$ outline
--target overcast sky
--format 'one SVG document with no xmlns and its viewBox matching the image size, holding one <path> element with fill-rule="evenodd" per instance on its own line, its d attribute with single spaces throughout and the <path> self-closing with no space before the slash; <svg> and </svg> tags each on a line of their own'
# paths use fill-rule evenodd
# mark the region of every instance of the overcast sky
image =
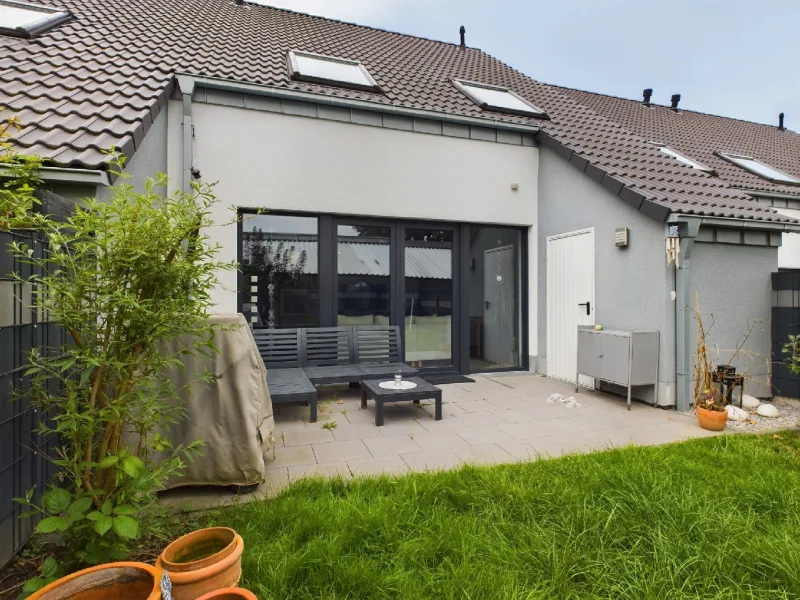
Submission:
<svg viewBox="0 0 800 600">
<path fill-rule="evenodd" d="M 654 88 L 654 101 L 666 105 L 674 92 L 682 95 L 681 106 L 689 109 L 776 125 L 778 112 L 786 112 L 786 127 L 800 131 L 800 0 L 667 0 L 657 3 L 644 0 L 404 0 L 258 0 L 262 3 L 444 41 L 457 42 L 459 25 L 467 27 L 467 45 L 481 49 L 539 81 L 623 97 L 640 99 L 642 88 Z"/>
</svg>

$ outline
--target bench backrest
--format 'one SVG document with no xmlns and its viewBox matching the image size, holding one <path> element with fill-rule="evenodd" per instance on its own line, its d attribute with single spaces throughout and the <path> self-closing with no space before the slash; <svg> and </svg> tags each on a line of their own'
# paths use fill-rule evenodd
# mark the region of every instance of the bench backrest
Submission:
<svg viewBox="0 0 800 600">
<path fill-rule="evenodd" d="M 305 342 L 305 366 L 332 366 L 352 364 L 353 358 L 352 348 L 350 342 L 349 327 L 328 327 L 326 328 L 308 328 L 304 330 Z"/>
<path fill-rule="evenodd" d="M 399 326 L 354 326 L 355 354 L 355 363 L 380 363 L 399 362 L 403 361 L 401 349 Z"/>
<path fill-rule="evenodd" d="M 303 366 L 302 329 L 254 329 L 252 333 L 262 359 L 267 369 L 276 368 L 297 368 Z"/>
</svg>

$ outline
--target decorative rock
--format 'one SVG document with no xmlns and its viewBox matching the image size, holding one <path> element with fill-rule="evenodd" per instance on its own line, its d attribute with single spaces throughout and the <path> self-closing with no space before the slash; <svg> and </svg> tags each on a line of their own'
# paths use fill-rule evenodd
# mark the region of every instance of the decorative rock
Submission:
<svg viewBox="0 0 800 600">
<path fill-rule="evenodd" d="M 760 404 L 757 409 L 757 414 L 763 417 L 770 418 L 775 418 L 779 416 L 779 411 L 774 405 L 770 404 Z"/>
<path fill-rule="evenodd" d="M 756 398 L 752 396 L 745 394 L 742 397 L 742 406 L 744 409 L 753 410 L 757 409 L 761 402 Z"/>
<path fill-rule="evenodd" d="M 748 412 L 742 409 L 732 405 L 728 405 L 726 408 L 728 415 L 728 419 L 731 421 L 746 421 L 749 417 Z"/>
</svg>

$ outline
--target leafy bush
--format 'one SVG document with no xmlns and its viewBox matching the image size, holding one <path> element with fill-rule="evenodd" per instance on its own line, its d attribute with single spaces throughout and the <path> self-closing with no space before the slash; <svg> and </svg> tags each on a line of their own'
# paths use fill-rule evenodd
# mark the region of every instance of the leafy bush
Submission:
<svg viewBox="0 0 800 600">
<path fill-rule="evenodd" d="M 41 162 L 37 156 L 27 156 L 16 153 L 10 141 L 12 133 L 20 128 L 20 123 L 17 117 L 9 117 L 4 122 L 0 122 L 0 163 L 10 172 L 0 182 L 0 230 L 26 225 L 31 210 L 39 203 L 34 195 L 35 187 L 39 183 L 38 172 Z"/>
<path fill-rule="evenodd" d="M 131 185 L 119 159 L 115 171 L 119 178 L 108 201 L 87 200 L 63 223 L 39 214 L 30 221 L 45 234 L 49 246 L 46 253 L 35 253 L 23 243 L 12 244 L 19 260 L 35 265 L 31 279 L 37 309 L 51 322 L 64 326 L 69 341 L 59 348 L 32 351 L 26 372 L 33 384 L 25 396 L 49 418 L 39 428 L 42 436 L 58 436 L 56 455 L 48 457 L 60 468 L 60 482 L 44 494 L 40 505 L 33 504 L 33 490 L 19 501 L 44 517 L 36 526 L 36 533 L 58 533 L 78 564 L 94 564 L 126 558 L 139 536 L 157 527 L 152 518 L 156 490 L 169 478 L 178 474 L 199 449 L 200 443 L 174 447 L 157 430 L 183 418 L 174 383 L 165 373 L 182 365 L 182 356 L 217 352 L 208 318 L 218 271 L 235 267 L 217 260 L 217 250 L 201 232 L 211 224 L 209 213 L 215 201 L 211 185 L 195 182 L 191 193 L 162 194 L 168 184 L 164 174 L 148 181 L 141 192 Z M 181 351 L 167 353 L 164 342 L 181 339 Z"/>
</svg>

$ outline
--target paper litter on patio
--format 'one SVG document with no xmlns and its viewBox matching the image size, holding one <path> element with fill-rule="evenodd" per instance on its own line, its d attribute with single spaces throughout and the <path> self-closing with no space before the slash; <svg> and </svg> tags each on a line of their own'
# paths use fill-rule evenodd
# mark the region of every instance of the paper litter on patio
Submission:
<svg viewBox="0 0 800 600">
<path fill-rule="evenodd" d="M 560 394 L 554 392 L 547 400 L 548 403 L 559 403 L 563 405 L 568 408 L 580 408 L 580 404 L 571 396 L 567 398 Z"/>
</svg>

